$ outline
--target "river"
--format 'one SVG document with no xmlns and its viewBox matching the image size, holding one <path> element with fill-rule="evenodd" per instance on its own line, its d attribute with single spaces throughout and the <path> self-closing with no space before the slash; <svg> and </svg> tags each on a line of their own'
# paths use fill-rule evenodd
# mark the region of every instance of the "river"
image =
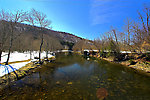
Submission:
<svg viewBox="0 0 150 100">
<path fill-rule="evenodd" d="M 99 100 L 98 93 L 99 88 L 100 89 L 104 89 L 107 95 L 104 100 L 150 100 L 150 79 L 149 77 L 135 71 L 134 70 L 118 64 L 110 63 L 106 61 L 102 60 L 98 60 L 94 58 L 90 58 L 89 60 L 79 55 L 73 54 L 58 54 L 55 61 L 48 63 L 40 68 L 36 69 L 35 72 L 25 77 L 20 80 L 14 82 L 0 91 L 0 99 L 13 100 Z"/>
</svg>

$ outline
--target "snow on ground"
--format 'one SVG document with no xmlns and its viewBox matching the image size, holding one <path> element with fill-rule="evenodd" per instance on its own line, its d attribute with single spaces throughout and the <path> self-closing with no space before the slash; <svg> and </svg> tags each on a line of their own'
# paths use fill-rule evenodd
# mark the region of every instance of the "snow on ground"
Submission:
<svg viewBox="0 0 150 100">
<path fill-rule="evenodd" d="M 122 53 L 131 53 L 131 51 L 119 51 Z"/>
<path fill-rule="evenodd" d="M 24 66 L 29 63 L 30 63 L 30 61 L 28 62 L 24 62 L 18 63 L 7 65 L 0 65 L 0 77 L 11 72 L 16 70 Z M 11 66 L 11 67 L 10 68 L 10 66 Z M 8 69 L 7 70 L 7 68 L 8 68 Z"/>
<path fill-rule="evenodd" d="M 21 61 L 30 59 L 30 52 L 27 52 L 21 53 L 14 51 L 16 52 L 11 53 L 10 56 L 9 62 Z M 34 57 L 39 57 L 39 52 L 37 51 L 33 51 L 31 54 L 31 59 L 34 59 Z M 4 61 L 5 63 L 7 59 L 7 55 L 8 53 L 7 52 L 3 52 L 2 55 L 2 62 L 1 60 L 2 64 Z M 46 52 L 42 52 L 41 55 L 42 60 L 46 55 Z M 48 57 L 52 57 L 53 56 L 49 54 Z"/>
<path fill-rule="evenodd" d="M 71 52 L 73 50 L 61 50 L 61 52 Z"/>
<path fill-rule="evenodd" d="M 24 66 L 32 61 L 38 60 L 33 58 L 35 57 L 39 57 L 39 52 L 37 51 L 33 51 L 31 54 L 31 61 L 25 62 L 16 63 L 5 66 L 4 65 L 0 65 L 0 77 L 13 71 L 14 70 L 16 70 Z M 22 61 L 30 59 L 30 52 L 28 52 L 20 53 L 16 51 L 12 53 L 11 52 L 9 62 Z M 2 62 L 1 60 L 2 64 L 4 61 L 5 63 L 7 59 L 7 55 L 8 53 L 7 52 L 3 52 L 2 55 Z M 46 58 L 46 52 L 42 52 L 41 55 L 42 60 L 45 56 Z M 50 54 L 48 54 L 48 57 L 52 57 L 52 55 Z M 13 69 L 10 67 L 11 65 L 13 68 Z M 7 69 L 8 67 L 8 71 Z"/>
</svg>

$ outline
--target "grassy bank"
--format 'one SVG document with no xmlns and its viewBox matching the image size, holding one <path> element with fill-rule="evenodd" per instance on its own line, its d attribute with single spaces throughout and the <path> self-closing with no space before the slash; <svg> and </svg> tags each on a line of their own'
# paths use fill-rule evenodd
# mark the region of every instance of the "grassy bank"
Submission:
<svg viewBox="0 0 150 100">
<path fill-rule="evenodd" d="M 0 78 L 0 87 L 1 85 L 0 89 L 14 81 L 18 80 L 30 74 L 35 72 L 35 69 L 39 68 L 41 65 L 36 62 L 31 62 L 27 64 L 19 69 L 9 73 L 1 77 Z M 49 58 L 49 60 L 54 60 L 55 58 L 56 57 L 53 57 Z M 25 62 L 23 61 L 18 61 L 20 62 L 15 62 L 17 63 L 21 62 Z M 16 63 L 14 62 L 10 62 L 12 63 Z"/>
</svg>

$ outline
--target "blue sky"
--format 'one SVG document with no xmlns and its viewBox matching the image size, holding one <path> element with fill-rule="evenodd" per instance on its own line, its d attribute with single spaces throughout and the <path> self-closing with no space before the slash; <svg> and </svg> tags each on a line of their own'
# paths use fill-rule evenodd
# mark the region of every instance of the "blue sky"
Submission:
<svg viewBox="0 0 150 100">
<path fill-rule="evenodd" d="M 138 20 L 138 16 L 137 11 L 142 11 L 144 5 L 150 6 L 150 0 L 0 0 L 0 8 L 9 11 L 20 10 L 22 9 L 27 11 L 31 9 L 32 8 L 34 8 L 46 14 L 47 14 L 49 20 L 53 21 L 51 25 L 53 29 L 54 30 L 68 32 L 84 38 L 93 39 L 98 37 L 108 31 L 109 31 L 112 26 L 120 31 L 123 31 L 123 26 L 127 18 L 132 19 L 136 21 Z"/>
</svg>

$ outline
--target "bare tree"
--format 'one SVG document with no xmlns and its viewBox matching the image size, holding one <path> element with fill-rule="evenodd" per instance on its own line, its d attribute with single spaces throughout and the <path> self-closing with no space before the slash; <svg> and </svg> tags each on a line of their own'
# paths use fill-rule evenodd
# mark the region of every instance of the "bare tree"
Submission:
<svg viewBox="0 0 150 100">
<path fill-rule="evenodd" d="M 143 12 L 145 13 L 141 14 L 142 13 L 138 12 L 140 21 L 140 24 L 134 24 L 133 28 L 134 30 L 134 44 L 137 45 L 139 50 L 141 51 L 141 45 L 146 42 L 146 43 L 150 44 L 150 24 L 149 26 L 150 18 L 150 8 L 146 7 L 145 7 Z"/>
<path fill-rule="evenodd" d="M 133 33 L 133 22 L 130 19 L 127 19 L 126 23 L 125 23 L 125 41 L 124 41 L 124 44 L 126 46 L 128 50 L 130 50 L 131 51 L 132 50 L 132 47 L 131 44 L 132 44 L 132 40 L 131 40 L 133 37 L 132 37 L 132 33 Z M 132 37 L 132 38 L 131 37 Z"/>
<path fill-rule="evenodd" d="M 40 30 L 41 40 L 39 54 L 39 61 L 41 64 L 41 54 L 42 48 L 44 41 L 44 35 L 43 37 L 44 31 L 43 33 L 44 29 L 45 28 L 49 28 L 49 26 L 51 23 L 47 18 L 46 14 L 45 14 L 34 9 L 32 9 L 27 19 L 27 21 L 31 23 L 33 25 L 35 25 L 40 26 Z"/>
<path fill-rule="evenodd" d="M 9 25 L 8 24 L 6 21 L 0 21 L 0 62 L 1 64 L 1 60 L 2 52 L 6 49 L 9 36 L 9 33 L 8 35 L 9 31 L 8 29 L 7 29 Z"/>
<path fill-rule="evenodd" d="M 10 36 L 9 40 L 10 38 L 9 43 L 8 55 L 7 59 L 6 64 L 7 66 L 9 61 L 10 55 L 10 53 L 12 49 L 13 43 L 13 41 L 21 34 L 19 33 L 20 34 L 15 34 L 15 30 L 17 26 L 17 24 L 25 21 L 26 16 L 26 12 L 24 12 L 21 10 L 22 11 L 17 11 L 13 13 L 8 14 L 10 15 L 8 22 L 9 20 L 10 26 Z"/>
<path fill-rule="evenodd" d="M 112 29 L 113 34 L 115 38 L 115 42 L 116 40 L 117 45 L 119 45 L 118 40 L 117 34 L 115 29 Z"/>
<path fill-rule="evenodd" d="M 141 20 L 142 26 L 145 32 L 145 34 L 146 32 L 148 36 L 149 33 L 148 32 L 150 29 L 148 28 L 150 28 L 149 24 L 150 12 L 150 8 L 146 7 L 144 8 L 144 12 L 146 16 L 144 18 L 144 14 L 143 16 L 140 12 L 138 12 L 140 20 Z"/>
<path fill-rule="evenodd" d="M 52 37 L 47 34 L 44 34 L 44 41 L 43 48 L 46 52 L 46 56 L 48 59 L 48 51 L 52 51 L 59 50 L 63 48 L 61 44 L 60 45 L 60 41 L 56 38 Z"/>
<path fill-rule="evenodd" d="M 8 30 L 9 26 L 8 22 L 10 18 L 10 14 L 7 12 L 3 10 L 1 10 L 0 13 L 0 62 L 1 64 L 1 59 L 2 53 L 4 50 L 5 48 L 6 50 L 6 44 L 7 46 L 6 42 L 8 42 L 9 34 L 9 28 Z"/>
<path fill-rule="evenodd" d="M 101 42 L 100 38 L 97 38 L 96 40 L 95 38 L 93 42 L 94 44 L 100 52 L 101 46 Z"/>
<path fill-rule="evenodd" d="M 35 15 L 34 17 L 32 11 L 31 11 L 27 14 L 26 21 L 29 22 L 32 26 L 33 28 L 36 23 L 37 23 L 35 19 Z M 33 42 L 34 41 L 30 40 L 32 42 L 28 43 L 31 45 L 30 52 L 30 60 L 32 57 L 31 48 L 33 48 L 32 44 L 33 46 Z"/>
</svg>

